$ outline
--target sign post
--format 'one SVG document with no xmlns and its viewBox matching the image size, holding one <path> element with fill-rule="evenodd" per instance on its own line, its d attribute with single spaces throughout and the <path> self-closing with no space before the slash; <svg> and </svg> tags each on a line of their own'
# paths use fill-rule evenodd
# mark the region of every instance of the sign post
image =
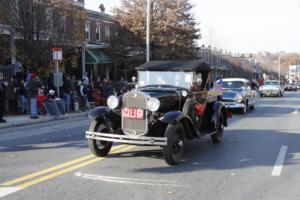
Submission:
<svg viewBox="0 0 300 200">
<path fill-rule="evenodd" d="M 56 67 L 56 71 L 54 75 L 54 85 L 55 85 L 57 89 L 57 93 L 58 97 L 60 97 L 59 88 L 60 87 L 63 85 L 62 74 L 63 73 L 59 72 L 59 63 L 63 62 L 62 61 L 62 49 L 60 48 L 54 48 L 52 49 L 53 53 L 53 62 L 55 63 Z"/>
</svg>

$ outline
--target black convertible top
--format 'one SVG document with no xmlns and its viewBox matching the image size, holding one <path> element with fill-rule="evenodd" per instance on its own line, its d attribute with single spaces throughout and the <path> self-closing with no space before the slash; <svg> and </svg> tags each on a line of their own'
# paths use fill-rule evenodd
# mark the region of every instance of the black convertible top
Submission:
<svg viewBox="0 0 300 200">
<path fill-rule="evenodd" d="M 212 70 L 211 66 L 210 65 L 206 63 L 193 60 L 191 61 L 178 61 L 174 60 L 172 61 L 151 61 L 140 66 L 136 68 L 136 70 L 143 71 L 187 71 L 208 72 Z"/>
</svg>

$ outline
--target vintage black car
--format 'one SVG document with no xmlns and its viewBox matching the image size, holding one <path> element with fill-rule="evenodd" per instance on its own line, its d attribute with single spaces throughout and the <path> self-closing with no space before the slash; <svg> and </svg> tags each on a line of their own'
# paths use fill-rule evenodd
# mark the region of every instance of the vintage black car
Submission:
<svg viewBox="0 0 300 200">
<path fill-rule="evenodd" d="M 138 72 L 138 86 L 136 90 L 130 91 L 119 97 L 114 96 L 110 96 L 107 101 L 108 107 L 97 107 L 88 114 L 93 119 L 89 131 L 86 132 L 86 136 L 90 150 L 96 156 L 106 156 L 109 152 L 113 142 L 138 145 L 154 145 L 161 146 L 165 161 L 170 165 L 174 165 L 179 162 L 183 154 L 185 141 L 190 140 L 195 138 L 202 139 L 206 137 L 211 137 L 213 143 L 217 143 L 221 142 L 223 134 L 224 126 L 227 126 L 227 112 L 223 103 L 218 100 L 218 93 L 209 90 L 211 72 L 212 68 L 207 64 L 194 61 L 153 61 L 144 64 L 137 68 Z"/>
<path fill-rule="evenodd" d="M 286 85 L 284 87 L 284 91 L 297 91 L 297 85 L 291 84 Z"/>
<path fill-rule="evenodd" d="M 227 110 L 237 110 L 239 111 L 243 114 L 247 113 L 250 109 L 254 109 L 257 97 L 257 93 L 255 89 L 256 88 L 251 88 L 250 82 L 246 79 L 240 78 L 224 78 L 226 79 L 222 79 L 223 85 L 223 91 L 222 100 L 225 104 Z"/>
</svg>

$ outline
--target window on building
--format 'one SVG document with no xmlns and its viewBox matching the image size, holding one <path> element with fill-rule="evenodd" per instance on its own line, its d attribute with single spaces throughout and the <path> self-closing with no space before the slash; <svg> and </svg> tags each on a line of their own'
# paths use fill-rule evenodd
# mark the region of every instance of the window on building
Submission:
<svg viewBox="0 0 300 200">
<path fill-rule="evenodd" d="M 46 21 L 47 19 L 46 23 L 48 24 L 50 30 L 54 29 L 53 28 L 53 12 L 52 8 L 46 8 L 46 18 L 47 16 Z"/>
<path fill-rule="evenodd" d="M 96 40 L 99 41 L 101 40 L 101 26 L 102 25 L 98 24 L 96 26 Z"/>
<path fill-rule="evenodd" d="M 107 26 L 105 28 L 105 36 L 108 37 L 110 36 L 110 28 L 111 27 Z"/>
<path fill-rule="evenodd" d="M 85 28 L 85 36 L 86 40 L 90 40 L 90 23 L 86 23 Z"/>
<path fill-rule="evenodd" d="M 67 16 L 62 16 L 63 32 L 66 33 L 67 31 Z"/>
</svg>

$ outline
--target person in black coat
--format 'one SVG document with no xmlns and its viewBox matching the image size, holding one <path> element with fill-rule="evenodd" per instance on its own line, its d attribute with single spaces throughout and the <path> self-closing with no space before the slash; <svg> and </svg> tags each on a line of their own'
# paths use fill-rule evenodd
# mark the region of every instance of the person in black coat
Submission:
<svg viewBox="0 0 300 200">
<path fill-rule="evenodd" d="M 0 123 L 5 123 L 6 121 L 7 120 L 3 119 L 3 115 L 5 111 L 5 87 L 3 83 L 3 82 L 0 81 Z"/>
</svg>

